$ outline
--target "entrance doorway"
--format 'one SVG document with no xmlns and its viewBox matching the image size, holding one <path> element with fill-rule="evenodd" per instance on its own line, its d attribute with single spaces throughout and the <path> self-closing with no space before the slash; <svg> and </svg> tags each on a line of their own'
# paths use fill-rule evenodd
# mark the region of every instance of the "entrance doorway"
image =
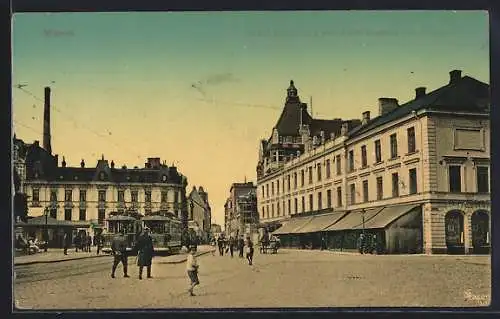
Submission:
<svg viewBox="0 0 500 319">
<path fill-rule="evenodd" d="M 464 239 L 464 217 L 462 211 L 451 211 L 446 214 L 445 219 L 445 231 L 447 251 L 448 254 L 465 254 Z"/>
<path fill-rule="evenodd" d="M 485 211 L 477 211 L 472 214 L 471 221 L 472 234 L 472 238 L 473 254 L 490 254 L 489 223 L 489 214 Z"/>
</svg>

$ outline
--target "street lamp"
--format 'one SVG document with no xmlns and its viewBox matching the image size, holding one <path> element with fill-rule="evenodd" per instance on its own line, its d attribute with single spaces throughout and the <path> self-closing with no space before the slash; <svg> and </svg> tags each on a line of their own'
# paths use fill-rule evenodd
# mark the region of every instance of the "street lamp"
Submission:
<svg viewBox="0 0 500 319">
<path fill-rule="evenodd" d="M 44 212 L 45 218 L 45 222 L 44 239 L 45 242 L 44 251 L 47 252 L 48 246 L 48 217 L 49 211 L 48 207 L 45 207 Z"/>
<path fill-rule="evenodd" d="M 365 214 L 366 212 L 364 208 L 361 210 L 362 218 L 362 230 L 364 236 L 365 233 Z"/>
</svg>

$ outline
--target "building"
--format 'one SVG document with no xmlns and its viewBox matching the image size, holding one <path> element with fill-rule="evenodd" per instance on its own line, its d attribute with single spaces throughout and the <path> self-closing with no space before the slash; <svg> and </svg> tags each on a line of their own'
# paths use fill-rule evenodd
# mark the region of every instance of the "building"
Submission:
<svg viewBox="0 0 500 319">
<path fill-rule="evenodd" d="M 220 225 L 216 224 L 212 224 L 210 229 L 211 237 L 212 238 L 218 238 L 218 237 L 222 232 L 222 227 Z"/>
<path fill-rule="evenodd" d="M 208 199 L 208 193 L 201 186 L 197 189 L 194 185 L 187 199 L 189 205 L 188 214 L 188 226 L 196 232 L 199 238 L 204 242 L 208 242 L 211 226 L 211 208 Z"/>
<path fill-rule="evenodd" d="M 325 239 L 330 249 L 356 249 L 356 239 L 362 231 L 376 236 L 378 243 L 387 252 L 464 253 L 489 252 L 491 232 L 490 221 L 490 161 L 489 86 L 469 76 L 463 76 L 459 70 L 450 71 L 449 83 L 429 93 L 422 87 L 415 89 L 415 98 L 401 106 L 395 98 L 379 98 L 379 114 L 373 119 L 369 112 L 363 112 L 360 123 L 342 122 L 340 134 L 335 133 L 328 139 L 312 134 L 308 125 L 291 120 L 286 124 L 311 134 L 302 136 L 305 153 L 281 160 L 276 154 L 263 149 L 257 167 L 258 206 L 261 221 L 271 226 L 273 222 L 282 226 L 274 232 L 284 239 L 285 245 L 318 247 L 321 238 Z M 285 140 L 275 129 L 270 140 L 281 142 Z M 270 170 L 265 168 L 274 161 Z"/>
<path fill-rule="evenodd" d="M 25 143 L 23 140 L 16 138 L 16 136 L 14 133 L 13 142 L 12 159 L 14 172 L 18 175 L 19 181 L 19 187 L 18 192 L 23 193 L 24 191 L 24 182 L 26 178 L 26 153 L 27 149 L 30 145 Z"/>
<path fill-rule="evenodd" d="M 50 134 L 50 88 L 45 88 L 45 95 L 43 147 L 36 141 L 25 148 L 25 174 L 24 189 L 28 197 L 29 216 L 36 217 L 47 215 L 56 220 L 70 221 L 76 226 L 86 227 L 92 224 L 103 224 L 111 212 L 123 212 L 130 210 L 143 214 L 159 211 L 167 211 L 175 214 L 182 220 L 186 230 L 187 227 L 187 207 L 186 194 L 187 178 L 179 172 L 175 166 L 168 166 L 158 158 L 148 158 L 143 168 L 136 167 L 130 168 L 123 166 L 117 169 L 113 160 L 110 162 L 102 156 L 93 167 L 86 167 L 86 162 L 82 159 L 79 167 L 68 167 L 64 156 L 59 164 L 59 156 L 52 154 Z"/>
<path fill-rule="evenodd" d="M 225 231 L 227 235 L 239 236 L 240 235 L 253 233 L 257 231 L 259 220 L 256 203 L 257 203 L 256 192 L 256 186 L 251 182 L 247 182 L 243 183 L 233 183 L 230 189 L 230 196 L 227 200 L 225 206 Z"/>
</svg>

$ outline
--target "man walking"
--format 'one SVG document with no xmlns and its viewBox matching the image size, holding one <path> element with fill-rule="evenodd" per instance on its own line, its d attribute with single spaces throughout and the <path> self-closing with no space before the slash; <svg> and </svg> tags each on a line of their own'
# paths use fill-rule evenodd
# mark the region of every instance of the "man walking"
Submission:
<svg viewBox="0 0 500 319">
<path fill-rule="evenodd" d="M 244 243 L 243 235 L 241 235 L 238 241 L 239 257 L 242 258 L 244 257 L 243 253 L 244 251 L 245 241 Z"/>
<path fill-rule="evenodd" d="M 253 256 L 254 252 L 253 243 L 248 235 L 247 240 L 247 245 L 246 249 L 247 249 L 246 253 L 246 257 L 249 265 L 252 265 L 253 261 Z"/>
<path fill-rule="evenodd" d="M 143 267 L 147 267 L 147 278 L 152 278 L 151 273 L 151 269 L 152 261 L 154 250 L 152 239 L 149 233 L 149 228 L 144 228 L 143 234 L 139 238 L 133 250 L 138 253 L 137 256 L 137 264 L 139 267 L 139 279 L 142 280 Z"/>
<path fill-rule="evenodd" d="M 104 245 L 104 239 L 102 235 L 103 234 L 99 234 L 95 236 L 94 237 L 95 244 L 97 247 L 97 255 L 99 255 Z"/>
<path fill-rule="evenodd" d="M 113 278 L 115 278 L 115 272 L 118 265 L 121 262 L 123 266 L 124 277 L 127 278 L 129 277 L 127 273 L 128 263 L 127 250 L 126 252 L 127 245 L 126 240 L 124 235 L 124 231 L 121 231 L 113 240 L 111 246 L 112 253 L 114 257 L 111 276 Z"/>
<path fill-rule="evenodd" d="M 64 255 L 68 255 L 67 251 L 70 245 L 70 240 L 69 236 L 67 232 L 65 232 L 64 235 L 63 239 L 63 243 Z"/>
<path fill-rule="evenodd" d="M 233 255 L 234 249 L 236 245 L 236 241 L 234 237 L 232 236 L 230 236 L 229 241 L 229 249 L 231 257 L 232 259 L 233 257 Z"/>
</svg>

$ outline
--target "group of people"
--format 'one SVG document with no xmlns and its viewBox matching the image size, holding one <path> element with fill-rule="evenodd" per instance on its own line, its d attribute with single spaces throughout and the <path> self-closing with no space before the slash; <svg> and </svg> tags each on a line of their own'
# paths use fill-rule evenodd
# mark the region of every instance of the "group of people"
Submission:
<svg viewBox="0 0 500 319">
<path fill-rule="evenodd" d="M 88 233 L 81 233 L 76 235 L 73 241 L 75 248 L 75 252 L 81 251 L 84 252 L 91 252 L 92 245 L 96 246 L 97 250 L 97 254 L 99 255 L 104 245 L 104 239 L 102 235 L 98 234 L 93 237 Z M 71 246 L 71 238 L 69 234 L 65 232 L 63 239 L 63 243 L 64 255 L 68 255 L 67 251 Z"/>
<path fill-rule="evenodd" d="M 358 246 L 358 250 L 360 254 L 369 253 L 373 254 L 374 253 L 378 253 L 379 251 L 379 247 L 377 239 L 377 237 L 375 234 L 371 235 L 361 233 L 358 239 L 357 246 Z"/>
<path fill-rule="evenodd" d="M 231 236 L 227 240 L 223 234 L 222 234 L 217 238 L 212 239 L 212 246 L 217 246 L 220 256 L 229 253 L 232 258 L 236 249 L 240 258 L 244 258 L 244 251 L 246 251 L 246 258 L 249 265 L 252 265 L 253 261 L 254 250 L 253 243 L 248 235 L 245 240 L 243 235 L 240 235 L 238 238 Z M 212 253 L 215 254 L 215 249 Z"/>
</svg>

